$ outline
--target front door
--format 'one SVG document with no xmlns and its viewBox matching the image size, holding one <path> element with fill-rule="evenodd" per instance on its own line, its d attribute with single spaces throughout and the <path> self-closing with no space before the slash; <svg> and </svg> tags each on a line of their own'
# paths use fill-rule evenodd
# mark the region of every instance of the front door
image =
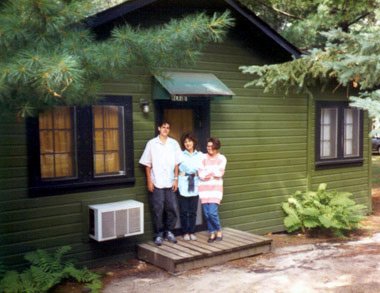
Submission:
<svg viewBox="0 0 380 293">
<path fill-rule="evenodd" d="M 191 98 L 193 99 L 189 102 L 156 101 L 155 107 L 156 111 L 156 129 L 160 122 L 165 119 L 169 121 L 171 125 L 170 136 L 178 141 L 181 146 L 180 139 L 182 134 L 187 131 L 192 131 L 196 134 L 202 152 L 206 152 L 206 141 L 210 134 L 210 127 L 209 118 L 210 106 L 208 100 L 198 98 Z M 196 226 L 196 230 L 204 230 L 205 226 L 203 222 L 201 207 L 200 203 L 198 203 Z M 178 218 L 175 229 L 180 229 L 179 211 L 177 211 Z"/>
<path fill-rule="evenodd" d="M 190 101 L 182 102 L 176 102 L 164 100 L 155 100 L 155 106 L 156 128 L 163 119 L 168 120 L 171 124 L 170 136 L 175 139 L 180 143 L 180 138 L 183 133 L 190 130 L 196 134 L 202 152 L 206 152 L 206 141 L 210 134 L 210 104 L 207 98 L 190 98 Z"/>
<path fill-rule="evenodd" d="M 194 116 L 193 109 L 170 109 L 166 108 L 165 110 L 164 108 L 164 119 L 170 122 L 171 124 L 170 136 L 175 139 L 176 139 L 179 144 L 181 144 L 180 139 L 182 134 L 187 131 L 193 131 L 194 133 Z"/>
</svg>

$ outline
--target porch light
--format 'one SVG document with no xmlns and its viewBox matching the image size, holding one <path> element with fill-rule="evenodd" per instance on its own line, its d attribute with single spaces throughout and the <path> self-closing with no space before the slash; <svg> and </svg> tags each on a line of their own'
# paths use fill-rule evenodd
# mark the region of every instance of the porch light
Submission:
<svg viewBox="0 0 380 293">
<path fill-rule="evenodd" d="M 150 109 L 149 106 L 149 102 L 145 100 L 140 99 L 142 100 L 140 100 L 140 105 L 142 109 L 142 112 L 146 114 L 149 113 Z"/>
</svg>

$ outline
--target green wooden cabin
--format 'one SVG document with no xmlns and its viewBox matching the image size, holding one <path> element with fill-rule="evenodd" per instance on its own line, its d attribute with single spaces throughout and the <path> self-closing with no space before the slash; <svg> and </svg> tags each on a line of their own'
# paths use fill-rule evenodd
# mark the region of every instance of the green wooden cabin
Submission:
<svg viewBox="0 0 380 293">
<path fill-rule="evenodd" d="M 54 249 L 64 245 L 72 246 L 71 257 L 89 266 L 135 257 L 135 244 L 152 239 L 152 230 L 144 170 L 138 162 L 147 141 L 156 135 L 157 123 L 163 116 L 174 120 L 173 133 L 178 133 L 191 126 L 203 142 L 210 135 L 219 137 L 222 143 L 221 151 L 228 159 L 225 181 L 225 195 L 220 209 L 221 225 L 258 234 L 285 230 L 281 202 L 297 190 L 316 189 L 320 183 L 327 183 L 329 188 L 353 192 L 355 200 L 371 209 L 371 148 L 368 137 L 370 122 L 365 112 L 348 108 L 345 93 L 322 93 L 316 88 L 314 98 L 296 94 L 287 96 L 262 93 L 263 89 L 243 87 L 254 76 L 244 75 L 238 69 L 239 65 L 268 64 L 287 61 L 300 56 L 299 50 L 280 36 L 265 23 L 235 0 L 191 1 L 132 0 L 100 13 L 94 18 L 93 29 L 104 38 L 112 27 L 124 21 L 145 27 L 166 21 L 171 18 L 198 11 L 214 12 L 229 9 L 236 20 L 236 25 L 223 43 L 209 45 L 194 68 L 169 70 L 173 77 L 171 85 L 141 70 L 135 70 L 125 81 L 105 83 L 103 101 L 96 107 L 59 110 L 33 119 L 18 121 L 13 113 L 0 119 L 0 263 L 15 267 L 24 265 L 24 253 L 38 249 Z M 144 234 L 101 242 L 89 238 L 89 205 L 126 200 L 131 199 L 144 203 Z M 203 78 L 216 87 L 209 92 L 203 92 L 196 76 Z M 105 151 L 107 147 L 98 149 L 99 144 L 108 144 L 111 150 L 114 143 L 107 140 L 117 140 L 120 146 L 119 152 Z M 182 91 L 181 77 L 185 76 L 195 87 L 189 92 Z M 53 134 L 56 149 L 48 144 Z M 74 173 L 65 173 L 61 168 L 72 168 Z M 122 130 L 112 127 L 112 123 L 118 123 Z M 147 104 L 150 108 L 147 114 L 142 111 Z M 53 154 L 45 152 L 49 147 L 54 149 Z M 108 112 L 117 111 L 114 117 Z"/>
</svg>

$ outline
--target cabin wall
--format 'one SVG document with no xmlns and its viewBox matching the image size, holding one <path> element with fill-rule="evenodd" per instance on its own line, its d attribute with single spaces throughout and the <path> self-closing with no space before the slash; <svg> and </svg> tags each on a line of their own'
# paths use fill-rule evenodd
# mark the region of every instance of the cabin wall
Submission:
<svg viewBox="0 0 380 293">
<path fill-rule="evenodd" d="M 368 138 L 364 140 L 366 161 L 363 167 L 322 171 L 311 170 L 313 143 L 309 146 L 308 129 L 313 133 L 308 115 L 310 105 L 306 97 L 294 95 L 286 98 L 280 95 L 264 94 L 262 90 L 242 87 L 253 77 L 239 73 L 238 65 L 262 64 L 267 61 L 254 58 L 251 51 L 242 47 L 233 39 L 221 44 L 210 45 L 196 66 L 191 71 L 213 73 L 237 94 L 229 101 L 211 101 L 211 135 L 219 137 L 222 143 L 221 151 L 228 159 L 225 180 L 225 192 L 220 211 L 222 225 L 259 234 L 284 230 L 283 219 L 284 215 L 280 204 L 291 194 L 298 190 L 306 190 L 309 183 L 314 188 L 321 182 L 327 182 L 329 187 L 343 189 L 348 186 L 360 202 L 369 205 L 368 196 Z M 13 114 L 0 119 L 0 260 L 3 264 L 15 267 L 24 264 L 23 253 L 37 249 L 55 249 L 63 245 L 71 245 L 70 256 L 89 266 L 135 256 L 135 243 L 152 239 L 152 230 L 144 171 L 138 162 L 146 143 L 155 133 L 154 111 L 143 115 L 140 106 L 140 99 L 149 100 L 153 108 L 151 90 L 152 78 L 141 70 L 137 70 L 122 82 L 106 83 L 103 94 L 133 95 L 133 118 L 135 185 L 131 187 L 31 198 L 28 194 L 28 164 L 26 126 L 24 121 L 18 121 Z M 88 205 L 128 199 L 134 199 L 145 203 L 145 235 L 98 243 L 88 238 Z"/>
<path fill-rule="evenodd" d="M 365 204 L 370 212 L 372 208 L 372 197 L 371 193 L 372 185 L 371 161 L 372 157 L 372 150 L 369 135 L 371 128 L 371 121 L 368 117 L 368 113 L 364 111 L 363 128 L 363 156 L 364 162 L 362 166 L 356 167 L 344 167 L 332 169 L 319 170 L 315 170 L 315 122 L 316 112 L 315 101 L 323 100 L 326 101 L 335 101 L 339 100 L 343 101 L 347 101 L 346 92 L 342 92 L 338 95 L 334 95 L 327 91 L 324 94 L 317 90 L 314 94 L 314 99 L 309 99 L 310 125 L 309 124 L 310 142 L 310 147 L 308 150 L 308 159 L 309 163 L 308 170 L 309 188 L 316 191 L 320 183 L 327 183 L 327 188 L 342 191 L 346 191 L 352 193 L 352 198 L 356 203 Z"/>
<path fill-rule="evenodd" d="M 93 204 L 123 200 L 136 199 L 136 194 L 141 186 L 137 185 L 132 188 L 124 188 L 65 194 L 61 195 L 52 195 L 40 197 L 30 197 L 27 192 L 28 176 L 27 178 L 28 168 L 26 132 L 26 126 L 24 122 L 15 121 L 14 117 L 2 117 L 0 131 L 1 140 L 0 147 L 0 262 L 8 266 L 18 266 L 24 263 L 23 255 L 27 252 L 39 249 L 55 249 L 64 245 L 70 245 L 72 248 L 70 256 L 87 265 L 99 264 L 103 261 L 110 261 L 114 255 L 118 260 L 121 254 L 126 257 L 134 257 L 135 245 L 136 241 L 142 241 L 146 235 L 101 243 L 90 240 L 88 236 L 88 205 Z"/>
<path fill-rule="evenodd" d="M 224 101 L 216 101 L 211 103 L 211 135 L 219 137 L 222 143 L 221 153 L 226 156 L 228 161 L 224 184 L 225 192 L 220 211 L 222 225 L 259 234 L 284 230 L 283 221 L 283 212 L 280 205 L 288 196 L 298 190 L 305 190 L 306 185 L 307 155 L 307 101 L 304 97 L 295 95 L 285 98 L 279 95 L 264 94 L 262 90 L 251 88 L 244 88 L 244 84 L 252 79 L 252 75 L 243 75 L 239 73 L 237 66 L 226 64 L 224 68 L 229 72 L 218 72 L 214 73 L 237 94 L 232 100 Z M 230 48 L 222 47 L 225 52 Z M 239 64 L 253 64 L 241 62 Z M 238 52 L 234 49 L 230 51 Z"/>
</svg>

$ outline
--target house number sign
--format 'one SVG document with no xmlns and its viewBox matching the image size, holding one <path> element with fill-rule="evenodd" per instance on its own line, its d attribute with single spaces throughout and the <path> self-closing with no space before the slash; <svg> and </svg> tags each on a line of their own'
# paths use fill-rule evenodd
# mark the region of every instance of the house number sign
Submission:
<svg viewBox="0 0 380 293">
<path fill-rule="evenodd" d="M 171 96 L 171 101 L 182 102 L 186 102 L 188 101 L 188 97 L 187 96 L 183 96 L 173 95 L 175 96 Z"/>
</svg>

